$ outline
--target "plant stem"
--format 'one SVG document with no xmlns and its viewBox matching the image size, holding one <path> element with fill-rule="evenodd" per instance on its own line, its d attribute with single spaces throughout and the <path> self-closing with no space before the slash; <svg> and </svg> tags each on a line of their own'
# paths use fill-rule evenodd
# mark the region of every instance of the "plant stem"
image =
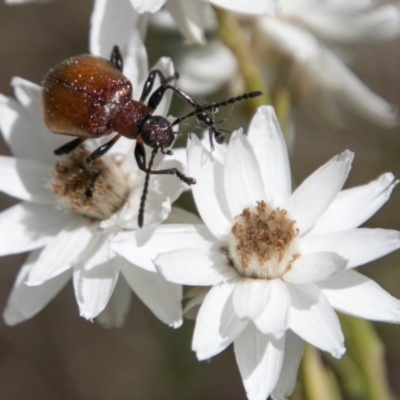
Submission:
<svg viewBox="0 0 400 400">
<path fill-rule="evenodd" d="M 249 104 L 252 109 L 253 114 L 260 105 L 271 104 L 269 92 L 254 61 L 254 59 L 250 49 L 249 43 L 246 42 L 239 24 L 234 15 L 227 11 L 214 6 L 214 8 L 219 24 L 219 35 L 222 41 L 233 53 L 236 58 L 238 65 L 246 85 L 246 90 L 250 92 L 251 91 L 261 90 L 263 95 L 253 99 Z"/>
<path fill-rule="evenodd" d="M 384 348 L 373 326 L 370 322 L 354 318 L 340 315 L 340 318 L 342 327 L 346 338 L 347 348 L 349 354 L 357 365 L 363 375 L 365 387 L 364 395 L 366 400 L 393 400 L 394 398 L 390 391 L 387 380 L 384 358 Z"/>
</svg>

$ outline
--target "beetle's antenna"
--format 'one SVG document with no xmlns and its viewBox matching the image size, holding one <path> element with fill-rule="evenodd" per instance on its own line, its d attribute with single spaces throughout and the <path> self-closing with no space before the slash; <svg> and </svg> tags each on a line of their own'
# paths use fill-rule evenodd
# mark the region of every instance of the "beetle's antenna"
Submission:
<svg viewBox="0 0 400 400">
<path fill-rule="evenodd" d="M 139 214 L 138 217 L 138 224 L 140 228 L 142 228 L 144 223 L 144 214 L 145 204 L 147 196 L 151 171 L 155 157 L 158 151 L 158 147 L 154 147 L 152 152 L 148 167 L 146 171 L 146 175 L 145 180 L 143 191 L 140 202 Z"/>
<path fill-rule="evenodd" d="M 217 109 L 220 107 L 232 104 L 239 101 L 248 99 L 260 96 L 263 93 L 260 91 L 255 91 L 246 93 L 239 96 L 233 97 L 227 100 L 220 102 L 216 102 L 208 104 L 202 105 L 204 106 L 199 105 L 191 112 L 185 115 L 174 120 L 171 125 L 173 126 L 178 124 L 182 121 L 188 118 L 209 110 Z"/>
</svg>

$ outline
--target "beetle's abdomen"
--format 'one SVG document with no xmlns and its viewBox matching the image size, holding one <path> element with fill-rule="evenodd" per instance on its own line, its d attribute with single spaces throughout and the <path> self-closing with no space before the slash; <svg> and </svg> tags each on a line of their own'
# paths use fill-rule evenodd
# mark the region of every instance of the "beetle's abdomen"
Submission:
<svg viewBox="0 0 400 400">
<path fill-rule="evenodd" d="M 107 59 L 88 55 L 83 55 L 68 59 L 49 71 L 42 84 L 43 88 L 43 110 L 45 123 L 52 132 L 84 137 L 99 137 L 112 131 L 111 122 L 126 102 L 131 99 L 132 91 L 131 83 Z"/>
</svg>

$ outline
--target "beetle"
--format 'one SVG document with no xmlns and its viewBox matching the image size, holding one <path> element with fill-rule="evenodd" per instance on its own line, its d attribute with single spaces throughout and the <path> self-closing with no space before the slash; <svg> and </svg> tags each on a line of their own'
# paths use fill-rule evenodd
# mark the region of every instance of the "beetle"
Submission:
<svg viewBox="0 0 400 400">
<path fill-rule="evenodd" d="M 196 180 L 185 175 L 176 168 L 157 170 L 152 169 L 154 159 L 158 151 L 168 155 L 174 154 L 169 149 L 178 133 L 173 131 L 173 127 L 185 119 L 195 115 L 212 129 L 215 125 L 206 112 L 243 99 L 258 96 L 262 92 L 253 92 L 218 103 L 200 105 L 185 93 L 169 83 L 178 77 L 178 73 L 166 78 L 159 69 L 152 70 L 146 80 L 139 100 L 132 100 L 132 83 L 122 74 L 123 66 L 123 59 L 118 46 L 114 46 L 110 59 L 86 54 L 67 59 L 48 72 L 42 83 L 43 90 L 42 101 L 44 120 L 51 132 L 77 137 L 54 151 L 56 155 L 68 154 L 89 139 L 98 138 L 116 131 L 116 135 L 89 155 L 85 161 L 85 167 L 93 172 L 93 178 L 86 191 L 86 196 L 92 197 L 96 182 L 102 172 L 91 164 L 107 152 L 118 140 L 121 136 L 136 140 L 134 155 L 139 168 L 146 173 L 145 181 L 139 209 L 138 224 L 142 228 L 144 221 L 144 210 L 149 184 L 150 174 L 173 174 L 189 185 L 195 184 Z M 167 90 L 172 90 L 190 104 L 195 110 L 170 122 L 166 118 L 153 114 Z M 145 144 L 153 149 L 148 166 L 146 166 Z M 218 144 L 221 142 L 218 133 L 215 129 L 210 132 L 211 145 L 213 134 Z M 152 92 L 157 75 L 162 84 Z"/>
</svg>

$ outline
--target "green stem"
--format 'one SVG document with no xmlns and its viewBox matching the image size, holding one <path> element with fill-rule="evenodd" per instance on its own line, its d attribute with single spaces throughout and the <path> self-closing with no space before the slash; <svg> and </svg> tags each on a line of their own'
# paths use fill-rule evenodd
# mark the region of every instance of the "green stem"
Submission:
<svg viewBox="0 0 400 400">
<path fill-rule="evenodd" d="M 292 140 L 290 136 L 290 131 L 291 109 L 291 100 L 289 91 L 287 87 L 281 86 L 272 91 L 272 102 L 275 109 L 276 115 L 286 142 L 289 148 Z"/>
<path fill-rule="evenodd" d="M 218 29 L 221 40 L 233 53 L 236 58 L 237 62 L 245 83 L 247 92 L 260 90 L 264 93 L 262 96 L 252 99 L 252 101 L 248 103 L 254 113 L 260 105 L 271 104 L 269 92 L 254 61 L 249 44 L 244 37 L 239 24 L 234 15 L 227 11 L 214 6 L 215 13 L 217 17 L 219 25 Z"/>
<path fill-rule="evenodd" d="M 306 345 L 303 359 L 301 367 L 301 377 L 303 386 L 304 400 L 340 400 L 341 398 L 339 387 L 332 372 L 327 370 L 323 364 L 320 357 L 319 351 L 315 348 L 309 345 Z"/>
<path fill-rule="evenodd" d="M 341 359 L 336 359 L 326 353 L 324 355 L 324 359 L 332 368 L 335 372 L 338 378 L 343 393 L 347 394 L 350 398 L 359 399 L 364 399 L 364 392 L 365 388 L 363 375 L 354 361 L 348 353 L 344 355 Z"/>
<path fill-rule="evenodd" d="M 383 346 L 373 326 L 370 322 L 354 318 L 340 315 L 341 324 L 346 338 L 346 346 L 349 354 L 357 365 L 363 375 L 364 381 L 364 398 L 367 400 L 395 400 L 388 385 L 384 357 L 384 351 Z"/>
</svg>

